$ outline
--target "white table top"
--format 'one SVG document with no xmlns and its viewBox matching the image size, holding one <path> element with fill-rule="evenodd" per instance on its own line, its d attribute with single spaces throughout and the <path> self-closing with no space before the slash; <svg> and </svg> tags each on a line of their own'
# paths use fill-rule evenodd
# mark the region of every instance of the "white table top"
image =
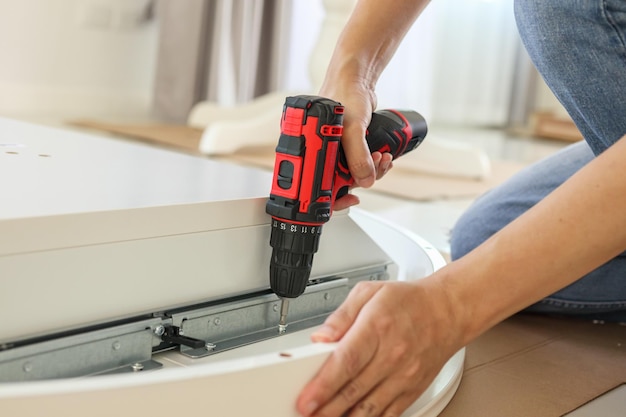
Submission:
<svg viewBox="0 0 626 417">
<path fill-rule="evenodd" d="M 0 117 L 0 220 L 19 218 L 148 207 L 261 197 L 266 198 L 270 191 L 271 174 L 257 169 L 240 167 L 137 143 L 68 130 L 40 126 Z"/>
</svg>

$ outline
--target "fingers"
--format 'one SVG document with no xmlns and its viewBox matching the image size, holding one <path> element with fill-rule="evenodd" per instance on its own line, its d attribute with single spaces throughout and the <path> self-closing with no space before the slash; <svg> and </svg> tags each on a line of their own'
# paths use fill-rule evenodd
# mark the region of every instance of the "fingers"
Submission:
<svg viewBox="0 0 626 417">
<path fill-rule="evenodd" d="M 393 164 L 392 165 L 393 155 L 390 153 L 381 153 L 377 151 L 372 154 L 372 159 L 374 163 L 376 174 L 376 178 L 377 180 L 381 178 L 392 168 Z"/>
<path fill-rule="evenodd" d="M 353 404 L 348 415 L 350 417 L 399 416 L 403 414 L 428 387 L 434 377 L 420 366 L 419 361 L 414 362 L 407 360 L 408 352 L 387 347 L 381 350 L 377 359 L 370 362 L 370 366 L 377 372 L 369 378 L 376 378 L 377 384 L 369 391 L 364 394 L 357 402 Z M 368 378 L 365 371 L 359 377 Z M 392 368 L 399 369 L 399 371 L 391 372 Z M 331 413 L 327 415 L 335 415 Z"/>
<path fill-rule="evenodd" d="M 368 394 L 381 380 L 386 375 L 385 368 L 376 360 L 379 346 L 362 339 L 363 334 L 358 337 L 353 338 L 352 343 L 359 343 L 361 348 L 348 350 L 344 349 L 334 351 L 337 362 L 344 365 L 346 373 L 336 375 L 336 378 L 346 378 L 343 386 L 326 401 L 322 402 L 323 406 L 315 411 L 315 416 L 342 416 L 346 411 L 358 406 L 369 415 L 377 416 L 385 408 L 375 401 L 364 401 Z M 345 363 L 349 363 L 351 376 L 347 373 L 349 368 Z"/>
<path fill-rule="evenodd" d="M 340 344 L 324 364 L 316 376 L 303 391 L 296 403 L 297 408 L 303 416 L 339 416 L 359 401 L 373 386 L 371 379 L 358 377 L 364 369 L 373 369 L 369 364 L 376 355 L 377 346 L 367 341 L 363 334 L 354 333 L 346 335 L 351 341 L 349 345 Z"/>
<path fill-rule="evenodd" d="M 349 170 L 355 181 L 356 186 L 367 188 L 373 185 L 375 181 L 385 175 L 392 166 L 393 155 L 387 152 L 383 153 L 376 151 L 370 154 L 369 148 L 365 139 L 364 128 L 357 123 L 344 126 L 344 132 L 342 138 L 342 146 L 346 155 Z"/>
<path fill-rule="evenodd" d="M 347 343 L 359 343 L 358 347 L 352 352 L 338 350 L 333 353 L 335 361 L 329 362 L 329 366 L 349 366 L 360 370 L 356 376 L 348 380 L 333 396 L 328 402 L 319 401 L 311 401 L 309 410 L 314 414 L 302 414 L 310 417 L 335 416 L 363 417 L 386 416 L 400 416 L 428 387 L 433 379 L 432 375 L 421 375 L 421 366 L 407 362 L 404 352 L 391 349 L 371 343 L 374 338 L 354 338 Z M 335 373 L 334 378 L 342 378 L 343 374 Z M 392 376 L 394 369 L 403 369 Z M 326 387 L 325 382 L 320 382 L 320 387 Z M 320 408 L 316 406 L 323 404 Z"/>
<path fill-rule="evenodd" d="M 333 342 L 345 337 L 344 342 L 331 355 L 311 382 L 304 388 L 297 401 L 297 408 L 303 416 L 309 416 L 318 409 L 320 405 L 326 404 L 335 397 L 330 407 L 337 409 L 343 407 L 344 412 L 347 408 L 346 404 L 352 405 L 373 386 L 359 386 L 357 382 L 353 382 L 345 386 L 348 381 L 353 381 L 376 355 L 377 345 L 370 342 L 367 332 L 356 331 L 346 334 L 357 319 L 362 306 L 381 288 L 381 283 L 371 283 L 361 283 L 355 286 L 346 300 L 334 313 L 330 315 L 322 327 L 315 332 L 312 336 L 313 341 L 322 342 Z M 340 391 L 339 397 L 344 399 L 338 402 L 336 395 Z"/>
<path fill-rule="evenodd" d="M 369 301 L 382 286 L 382 282 L 361 282 L 354 287 L 340 307 L 328 317 L 322 326 L 311 335 L 312 341 L 328 343 L 337 341 L 343 337 L 348 330 L 354 323 L 363 306 Z"/>
<path fill-rule="evenodd" d="M 360 78 L 350 78 L 346 80 L 340 80 L 332 77 L 326 78 L 320 90 L 320 95 L 336 100 L 345 106 L 345 111 L 343 119 L 343 132 L 341 140 L 342 147 L 345 154 L 351 176 L 354 178 L 356 186 L 367 188 L 373 185 L 376 179 L 381 177 L 389 168 L 390 155 L 383 158 L 382 171 L 377 169 L 365 139 L 367 127 L 370 123 L 372 114 L 378 104 L 375 92 L 371 84 L 366 83 Z"/>
<path fill-rule="evenodd" d="M 389 153 L 382 154 L 379 152 L 374 152 L 371 156 L 375 167 L 376 177 L 377 180 L 383 177 L 393 166 L 392 159 L 393 161 L 393 156 Z M 357 195 L 347 194 L 336 201 L 333 207 L 333 210 L 338 211 L 357 205 L 361 202 Z"/>
<path fill-rule="evenodd" d="M 404 393 L 398 396 L 398 392 L 402 392 L 411 383 L 409 381 L 398 379 L 396 380 L 389 380 L 384 384 L 380 384 L 373 389 L 367 396 L 354 405 L 348 415 L 349 417 L 400 416 L 417 400 L 419 394 L 413 393 Z M 423 392 L 428 386 L 418 388 L 419 392 Z"/>
<path fill-rule="evenodd" d="M 339 345 L 336 351 L 338 362 L 345 365 L 345 360 L 353 355 L 363 355 L 350 374 L 353 374 L 332 398 L 316 411 L 314 416 L 336 416 L 343 415 L 347 410 L 351 410 L 350 416 L 380 416 L 406 384 L 397 379 L 387 379 L 394 366 L 389 366 L 387 353 L 378 340 L 367 333 L 355 334 L 348 333 L 344 343 Z M 385 385 L 380 383 L 387 378 Z M 347 344 L 353 345 L 349 348 L 345 347 Z M 355 351 L 348 351 L 351 347 Z"/>
<path fill-rule="evenodd" d="M 313 379 L 305 386 L 297 400 L 297 409 L 304 417 L 335 417 L 347 415 L 351 417 L 398 416 L 427 388 L 452 352 L 458 350 L 458 343 L 439 330 L 450 326 L 448 309 L 439 309 L 438 294 L 420 281 L 419 283 L 389 282 L 363 282 L 354 287 L 347 299 L 314 335 L 313 339 L 317 341 L 339 342 L 336 348 Z"/>
<path fill-rule="evenodd" d="M 347 118 L 344 125 L 343 135 L 341 143 L 345 153 L 350 173 L 354 179 L 357 186 L 367 188 L 374 184 L 376 177 L 376 172 L 374 163 L 365 139 L 365 130 L 368 125 L 356 122 L 349 123 Z"/>
<path fill-rule="evenodd" d="M 333 210 L 338 211 L 357 205 L 360 203 L 360 199 L 356 195 L 352 194 L 346 194 L 346 195 L 336 201 L 333 207 Z"/>
</svg>

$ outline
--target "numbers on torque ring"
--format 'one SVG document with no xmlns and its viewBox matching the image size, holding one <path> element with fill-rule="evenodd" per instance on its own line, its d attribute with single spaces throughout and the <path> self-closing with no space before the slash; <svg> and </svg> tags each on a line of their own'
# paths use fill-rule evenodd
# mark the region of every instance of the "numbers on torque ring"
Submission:
<svg viewBox="0 0 626 417">
<path fill-rule="evenodd" d="M 281 222 L 273 221 L 272 226 L 275 228 L 279 228 L 284 231 L 288 231 L 292 233 L 311 234 L 315 234 L 320 232 L 320 227 L 292 224 Z"/>
</svg>

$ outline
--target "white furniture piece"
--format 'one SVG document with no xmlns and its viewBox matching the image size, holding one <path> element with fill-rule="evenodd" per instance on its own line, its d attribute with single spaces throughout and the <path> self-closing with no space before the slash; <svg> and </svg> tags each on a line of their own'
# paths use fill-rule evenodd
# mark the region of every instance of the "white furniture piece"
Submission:
<svg viewBox="0 0 626 417">
<path fill-rule="evenodd" d="M 309 59 L 309 74 L 312 84 L 311 92 L 283 91 L 273 92 L 233 107 L 223 107 L 216 103 L 205 101 L 197 103 L 190 112 L 187 123 L 193 127 L 204 129 L 200 145 L 200 152 L 210 155 L 218 155 L 229 154 L 248 146 L 275 145 L 280 134 L 279 123 L 283 104 L 286 96 L 305 93 L 316 94 L 322 84 L 326 69 L 337 40 L 356 2 L 355 0 L 323 0 L 325 14 L 317 41 Z M 433 141 L 432 137 L 420 146 L 419 154 L 403 165 L 421 172 L 481 180 L 490 176 L 491 168 L 489 159 L 484 151 L 465 144 L 439 138 Z"/>
<path fill-rule="evenodd" d="M 334 344 L 311 344 L 308 336 L 344 298 L 358 280 L 413 280 L 426 276 L 444 265 L 443 257 L 420 237 L 360 210 L 335 214 L 324 228 L 309 287 L 301 297 L 291 303 L 290 323 L 286 334 L 278 336 L 278 298 L 268 290 L 269 220 L 263 209 L 272 178 L 269 173 L 121 140 L 0 119 L 0 315 L 5 318 L 0 329 L 0 409 L 4 415 L 27 417 L 45 415 L 81 416 L 140 415 L 165 416 L 203 412 L 224 416 L 269 415 L 280 417 L 295 416 L 294 402 L 299 391 L 333 350 Z M 436 416 L 454 395 L 461 378 L 464 355 L 463 349 L 447 363 L 434 382 L 403 416 Z"/>
</svg>

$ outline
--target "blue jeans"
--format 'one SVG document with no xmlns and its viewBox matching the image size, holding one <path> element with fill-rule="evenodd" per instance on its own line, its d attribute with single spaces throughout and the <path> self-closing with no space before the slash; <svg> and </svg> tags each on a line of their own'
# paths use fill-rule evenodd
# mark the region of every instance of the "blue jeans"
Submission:
<svg viewBox="0 0 626 417">
<path fill-rule="evenodd" d="M 615 0 L 516 0 L 515 12 L 520 35 L 535 65 L 548 85 L 567 110 L 586 140 L 572 145 L 546 159 L 528 167 L 495 189 L 478 198 L 453 228 L 451 239 L 451 253 L 453 260 L 461 257 L 534 205 L 587 163 L 626 134 L 626 2 Z M 590 318 L 626 322 L 626 251 L 574 283 L 529 307 L 527 311 L 540 313 L 574 315 Z"/>
</svg>

